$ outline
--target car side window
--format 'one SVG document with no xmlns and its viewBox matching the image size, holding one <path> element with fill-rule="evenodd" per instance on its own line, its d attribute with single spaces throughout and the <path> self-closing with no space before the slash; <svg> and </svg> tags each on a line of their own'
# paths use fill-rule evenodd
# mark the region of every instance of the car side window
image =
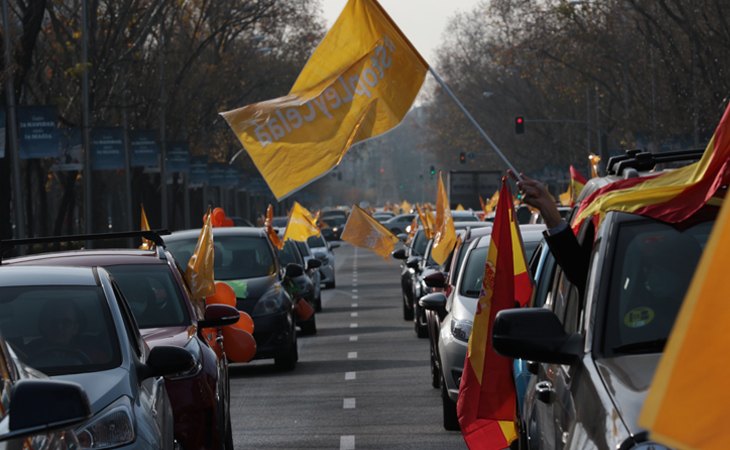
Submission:
<svg viewBox="0 0 730 450">
<path fill-rule="evenodd" d="M 138 357 L 141 357 L 142 353 L 142 347 L 141 345 L 142 339 L 135 320 L 121 291 L 115 282 L 112 285 L 113 291 L 117 301 L 121 314 L 126 330 L 126 334 L 129 340 L 130 345 Z"/>
</svg>

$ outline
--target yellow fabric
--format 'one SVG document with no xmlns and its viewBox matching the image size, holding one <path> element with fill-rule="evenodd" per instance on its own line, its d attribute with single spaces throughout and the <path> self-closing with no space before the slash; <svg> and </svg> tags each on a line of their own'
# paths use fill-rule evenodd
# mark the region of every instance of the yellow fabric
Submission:
<svg viewBox="0 0 730 450">
<path fill-rule="evenodd" d="M 439 265 L 445 262 L 456 244 L 456 235 L 448 197 L 442 179 L 441 175 L 439 175 L 436 208 L 436 217 L 434 241 L 432 246 L 431 257 Z"/>
<path fill-rule="evenodd" d="M 387 260 L 395 247 L 399 240 L 396 236 L 364 210 L 356 205 L 353 205 L 352 210 L 345 225 L 344 230 L 341 235 L 341 239 L 358 247 L 369 249 L 383 258 Z"/>
<path fill-rule="evenodd" d="M 267 234 L 271 242 L 277 249 L 282 250 L 284 246 L 284 241 L 279 237 L 277 232 L 273 227 L 273 205 L 269 204 L 266 211 L 266 215 L 264 223 L 264 227 Z"/>
<path fill-rule="evenodd" d="M 411 106 L 422 85 L 428 66 L 375 0 L 349 0 L 339 17 L 312 55 L 287 96 L 250 105 L 234 110 L 221 113 L 245 148 L 278 200 L 320 177 L 336 166 L 353 143 L 387 132 L 400 122 Z"/>
<path fill-rule="evenodd" d="M 457 211 L 465 211 L 465 209 L 463 205 L 462 204 L 458 204 L 456 208 L 454 209 Z"/>
<path fill-rule="evenodd" d="M 146 231 L 151 230 L 146 214 L 143 204 L 141 204 L 141 221 L 140 228 L 142 231 Z M 142 238 L 142 243 L 139 247 L 139 249 L 146 250 L 153 248 L 154 243 L 148 239 Z"/>
<path fill-rule="evenodd" d="M 726 269 L 730 263 L 730 206 L 726 200 L 723 205 L 708 242 L 704 250 L 658 366 L 639 419 L 639 424 L 650 430 L 651 438 L 674 448 L 693 449 L 726 449 L 730 440 L 730 428 L 726 428 L 726 391 L 715 383 L 708 382 L 708 375 L 712 370 L 713 363 L 724 356 L 730 344 L 730 334 L 726 331 L 730 320 L 730 310 L 727 306 L 727 294 L 730 290 L 730 281 Z"/>
<path fill-rule="evenodd" d="M 215 293 L 214 260 L 214 245 L 211 218 L 211 213 L 210 209 L 206 215 L 206 220 L 200 232 L 194 253 L 189 260 L 187 266 L 184 276 L 192 295 L 194 299 L 201 299 Z"/>
<path fill-rule="evenodd" d="M 424 233 L 427 239 L 433 239 L 433 231 L 431 228 L 430 221 L 428 220 L 427 213 L 422 210 L 421 206 L 417 205 L 416 207 L 418 215 L 424 230 Z"/>
<path fill-rule="evenodd" d="M 320 230 L 317 225 L 317 221 L 308 210 L 297 202 L 295 202 L 293 207 L 290 212 L 286 230 L 283 237 L 283 241 L 290 240 L 306 242 L 309 237 L 320 235 Z"/>
<path fill-rule="evenodd" d="M 488 202 L 486 204 L 485 212 L 488 214 L 494 212 L 499 199 L 499 190 L 497 190 L 490 198 Z"/>
</svg>

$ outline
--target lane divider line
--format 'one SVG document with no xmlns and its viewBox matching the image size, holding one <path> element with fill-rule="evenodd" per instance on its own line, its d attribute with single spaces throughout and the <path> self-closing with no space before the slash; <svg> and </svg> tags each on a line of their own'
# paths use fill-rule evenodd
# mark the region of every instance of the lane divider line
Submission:
<svg viewBox="0 0 730 450">
<path fill-rule="evenodd" d="M 353 312 L 349 315 L 353 318 L 358 317 L 358 313 L 357 312 Z"/>
<path fill-rule="evenodd" d="M 345 380 L 349 381 L 350 380 L 355 380 L 356 378 L 356 372 L 352 371 L 350 372 L 346 372 L 345 375 Z"/>
<path fill-rule="evenodd" d="M 353 435 L 344 435 L 340 437 L 340 450 L 355 450 L 355 436 Z"/>
<path fill-rule="evenodd" d="M 358 340 L 358 336 L 350 336 L 349 339 L 350 342 L 357 342 Z"/>
<path fill-rule="evenodd" d="M 358 303 L 352 303 L 351 307 L 353 308 L 357 308 L 358 307 Z"/>
<path fill-rule="evenodd" d="M 356 399 L 354 398 L 344 398 L 343 401 L 343 409 L 355 409 L 356 407 Z"/>
<path fill-rule="evenodd" d="M 349 359 L 357 359 L 358 355 L 358 353 L 356 352 L 348 352 L 347 357 Z"/>
<path fill-rule="evenodd" d="M 358 323 L 351 323 L 350 326 L 350 328 L 358 328 Z"/>
</svg>

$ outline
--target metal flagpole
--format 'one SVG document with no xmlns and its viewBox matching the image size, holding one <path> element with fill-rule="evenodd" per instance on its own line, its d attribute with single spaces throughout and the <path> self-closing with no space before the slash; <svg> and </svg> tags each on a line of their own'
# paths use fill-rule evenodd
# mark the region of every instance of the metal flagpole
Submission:
<svg viewBox="0 0 730 450">
<path fill-rule="evenodd" d="M 428 70 L 436 80 L 444 89 L 465 115 L 481 135 L 490 145 L 497 154 L 503 161 L 515 174 L 519 179 L 520 177 L 519 172 L 511 163 L 492 140 L 477 122 L 442 79 L 430 65 Z"/>
</svg>

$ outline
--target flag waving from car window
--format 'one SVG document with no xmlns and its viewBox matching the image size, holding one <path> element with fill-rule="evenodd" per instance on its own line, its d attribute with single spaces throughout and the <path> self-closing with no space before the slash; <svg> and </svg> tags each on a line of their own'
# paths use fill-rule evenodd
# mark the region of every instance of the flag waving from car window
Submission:
<svg viewBox="0 0 730 450">
<path fill-rule="evenodd" d="M 309 237 L 320 235 L 320 230 L 317 224 L 317 218 L 313 217 L 311 213 L 296 201 L 290 212 L 286 230 L 283 237 L 283 241 L 290 240 L 306 242 Z"/>
<path fill-rule="evenodd" d="M 250 105 L 221 114 L 228 123 L 250 156 L 277 199 L 281 199 L 317 179 L 338 165 L 343 156 L 354 143 L 384 133 L 397 125 L 408 111 L 421 87 L 428 66 L 376 0 L 349 0 L 339 17 L 312 55 L 287 96 Z"/>
<path fill-rule="evenodd" d="M 273 227 L 273 207 L 270 203 L 267 208 L 266 213 L 264 224 L 264 227 L 268 237 L 271 242 L 277 249 L 282 250 L 284 246 L 283 240 L 279 237 L 277 232 Z"/>
<path fill-rule="evenodd" d="M 214 262 L 214 248 L 211 215 L 210 208 L 206 214 L 204 224 L 200 232 L 198 240 L 194 251 L 188 262 L 184 277 L 194 299 L 202 299 L 215 293 Z"/>
<path fill-rule="evenodd" d="M 457 413 L 463 436 L 470 449 L 504 449 L 517 437 L 515 423 L 516 393 L 512 371 L 512 360 L 497 354 L 492 346 L 492 328 L 495 316 L 500 310 L 514 307 L 516 302 L 522 307 L 528 302 L 532 291 L 532 283 L 527 270 L 520 232 L 518 228 L 508 185 L 503 179 L 495 216 L 481 290 L 469 339 L 457 404 Z"/>
<path fill-rule="evenodd" d="M 353 205 L 352 210 L 345 225 L 344 231 L 342 232 L 341 239 L 358 247 L 369 249 L 383 258 L 388 259 L 399 239 L 363 209 L 356 205 Z"/>
<path fill-rule="evenodd" d="M 436 208 L 436 219 L 433 242 L 431 253 L 431 257 L 437 264 L 443 264 L 447 259 L 456 244 L 456 234 L 447 193 L 440 174 L 439 175 Z"/>
</svg>

